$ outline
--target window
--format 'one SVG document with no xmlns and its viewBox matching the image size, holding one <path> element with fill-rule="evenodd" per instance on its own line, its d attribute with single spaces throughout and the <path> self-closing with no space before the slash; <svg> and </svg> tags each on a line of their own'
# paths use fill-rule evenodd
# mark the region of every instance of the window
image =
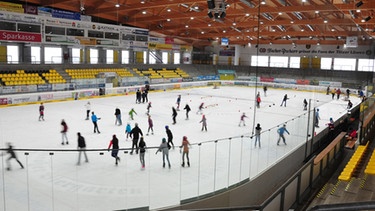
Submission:
<svg viewBox="0 0 375 211">
<path fill-rule="evenodd" d="M 321 60 L 321 69 L 327 70 L 331 70 L 332 62 L 332 58 L 326 58 L 322 57 Z"/>
<path fill-rule="evenodd" d="M 266 56 L 251 56 L 251 66 L 267 67 L 268 67 L 268 58 L 270 57 Z"/>
<path fill-rule="evenodd" d="M 44 50 L 44 60 L 46 64 L 55 64 L 62 63 L 62 49 L 59 47 L 45 47 Z"/>
<path fill-rule="evenodd" d="M 180 54 L 181 53 L 178 52 L 174 53 L 174 64 L 180 64 Z"/>
<path fill-rule="evenodd" d="M 41 33 L 41 27 L 40 25 L 36 25 L 26 24 L 18 23 L 17 27 L 18 29 L 18 31 L 25 32 L 40 33 Z"/>
<path fill-rule="evenodd" d="M 0 21 L 0 30 L 16 31 L 17 27 L 16 28 L 16 23 L 6 22 L 4 21 Z"/>
<path fill-rule="evenodd" d="M 144 36 L 138 35 L 136 37 L 136 41 L 148 41 L 148 36 Z"/>
<path fill-rule="evenodd" d="M 18 46 L 9 45 L 8 47 L 7 45 L 7 63 L 10 64 L 18 64 L 19 62 L 19 50 Z"/>
<path fill-rule="evenodd" d="M 336 70 L 345 70 L 354 71 L 356 66 L 356 59 L 344 58 L 335 58 L 334 60 L 334 64 L 333 69 Z"/>
<path fill-rule="evenodd" d="M 168 52 L 162 52 L 162 60 L 163 64 L 168 64 L 168 59 L 169 55 Z"/>
<path fill-rule="evenodd" d="M 98 59 L 99 55 L 98 54 L 98 50 L 96 49 L 91 48 L 90 51 L 90 63 L 93 64 L 98 64 Z"/>
<path fill-rule="evenodd" d="M 129 59 L 130 61 L 129 56 L 129 51 L 125 50 L 123 50 L 121 54 L 122 55 L 121 62 L 123 64 L 129 64 Z"/>
<path fill-rule="evenodd" d="M 289 66 L 291 68 L 300 68 L 300 57 L 290 57 Z"/>
<path fill-rule="evenodd" d="M 106 63 L 109 64 L 113 64 L 114 60 L 114 54 L 113 50 L 108 49 L 107 51 L 106 49 Z"/>
<path fill-rule="evenodd" d="M 106 32 L 105 34 L 105 38 L 110 39 L 118 40 L 119 38 L 119 33 L 110 32 Z"/>
<path fill-rule="evenodd" d="M 149 53 L 149 64 L 156 64 L 156 56 L 155 52 L 151 51 Z"/>
<path fill-rule="evenodd" d="M 373 72 L 374 70 L 374 62 L 375 60 L 373 59 L 359 59 L 358 62 L 358 71 L 366 71 Z"/>
<path fill-rule="evenodd" d="M 41 48 L 38 46 L 32 46 L 31 49 L 31 62 L 34 64 L 40 64 L 41 62 Z"/>
<path fill-rule="evenodd" d="M 135 35 L 127 34 L 123 34 L 122 36 L 122 40 L 126 40 L 135 41 Z"/>
<path fill-rule="evenodd" d="M 271 56 L 270 59 L 270 67 L 284 67 L 284 68 L 288 67 L 288 57 L 275 56 Z"/>
<path fill-rule="evenodd" d="M 72 48 L 72 63 L 75 64 L 79 64 L 81 59 L 80 60 L 81 56 L 81 49 L 77 48 Z"/>
<path fill-rule="evenodd" d="M 67 28 L 67 35 L 70 36 L 84 36 L 84 30 L 80 29 L 75 29 Z"/>
<path fill-rule="evenodd" d="M 55 27 L 49 26 L 45 26 L 45 34 L 63 35 L 65 35 L 65 28 L 61 27 Z"/>
<path fill-rule="evenodd" d="M 104 33 L 99 31 L 95 31 L 89 30 L 88 33 L 88 37 L 99 38 L 104 38 Z"/>
</svg>

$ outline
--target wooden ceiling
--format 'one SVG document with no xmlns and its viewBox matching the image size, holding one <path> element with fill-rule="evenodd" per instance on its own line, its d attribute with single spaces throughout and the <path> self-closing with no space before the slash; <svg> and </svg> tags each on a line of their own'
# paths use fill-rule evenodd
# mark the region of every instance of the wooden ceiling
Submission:
<svg viewBox="0 0 375 211">
<path fill-rule="evenodd" d="M 248 45 L 248 43 L 255 44 L 327 44 L 340 45 L 345 43 L 346 37 L 351 36 L 358 36 L 360 44 L 370 44 L 375 36 L 375 0 L 238 0 L 213 0 L 217 8 L 209 10 L 207 0 L 24 0 L 19 2 L 77 12 L 83 11 L 86 15 L 93 16 L 92 21 L 101 22 L 105 19 L 114 23 L 149 29 L 151 36 L 174 38 L 175 42 L 181 44 L 187 44 L 199 47 L 210 45 L 212 41 L 224 37 L 229 38 L 230 44 Z M 226 17 L 217 19 L 208 17 L 208 11 L 212 13 L 225 11 Z M 219 8 L 218 5 L 225 5 Z"/>
</svg>

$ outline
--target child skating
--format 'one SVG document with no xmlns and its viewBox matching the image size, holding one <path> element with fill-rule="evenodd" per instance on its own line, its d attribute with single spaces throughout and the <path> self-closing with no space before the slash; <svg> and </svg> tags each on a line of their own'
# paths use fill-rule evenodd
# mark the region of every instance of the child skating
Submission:
<svg viewBox="0 0 375 211">
<path fill-rule="evenodd" d="M 134 114 L 137 115 L 137 114 L 134 109 L 133 107 L 129 112 L 129 118 L 132 120 L 134 120 Z"/>
<path fill-rule="evenodd" d="M 240 118 L 239 127 L 240 127 L 242 122 L 243 126 L 246 126 L 245 122 L 245 118 L 248 118 L 245 113 L 243 113 Z"/>
</svg>

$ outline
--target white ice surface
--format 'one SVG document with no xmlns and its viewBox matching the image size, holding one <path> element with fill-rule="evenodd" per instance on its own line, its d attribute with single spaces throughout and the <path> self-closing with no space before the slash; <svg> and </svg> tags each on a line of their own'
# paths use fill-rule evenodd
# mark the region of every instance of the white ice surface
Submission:
<svg viewBox="0 0 375 211">
<path fill-rule="evenodd" d="M 146 104 L 135 104 L 135 95 L 97 98 L 53 103 L 45 103 L 45 121 L 38 121 L 38 104 L 0 108 L 0 148 L 6 148 L 6 142 L 12 142 L 16 149 L 50 149 L 51 151 L 32 151 L 26 156 L 22 150 L 17 152 L 20 161 L 26 166 L 21 170 L 15 160 L 11 161 L 12 171 L 5 171 L 7 155 L 1 157 L 0 188 L 0 210 L 113 210 L 148 206 L 152 209 L 179 204 L 180 201 L 227 187 L 251 176 L 252 178 L 268 166 L 304 141 L 290 138 L 287 146 L 276 146 L 277 134 L 273 133 L 266 138 L 262 138 L 262 148 L 254 148 L 253 139 L 243 138 L 207 143 L 197 146 L 198 143 L 243 135 L 250 135 L 254 124 L 260 123 L 264 131 L 303 113 L 302 104 L 304 98 L 312 100 L 314 106 L 320 108 L 321 126 L 317 131 L 323 130 L 330 117 L 335 119 L 346 113 L 346 102 L 342 100 L 332 100 L 330 95 L 312 92 L 300 92 L 292 90 L 269 89 L 266 98 L 261 89 L 262 102 L 254 117 L 254 98 L 256 92 L 254 88 L 221 86 L 218 90 L 209 87 L 149 93 L 149 99 L 152 103 L 151 114 L 154 124 L 154 135 L 144 136 L 148 147 L 156 147 L 160 145 L 162 137 L 166 137 L 164 126 L 168 125 L 173 133 L 175 146 L 180 146 L 183 136 L 187 136 L 192 145 L 190 156 L 191 168 L 181 168 L 181 155 L 178 148 L 170 151 L 171 169 L 162 168 L 161 153 L 155 155 L 156 149 L 148 149 L 146 155 L 146 170 L 141 170 L 138 155 L 120 152 L 121 161 L 118 166 L 114 166 L 114 160 L 106 150 L 102 156 L 96 151 L 88 152 L 89 163 L 84 163 L 81 157 L 81 165 L 77 166 L 77 152 L 61 152 L 54 149 L 76 149 L 77 145 L 76 133 L 80 132 L 86 138 L 87 149 L 106 149 L 114 133 L 119 139 L 121 148 L 131 148 L 131 140 L 126 140 L 124 131 L 127 121 L 133 126 L 136 121 L 145 135 L 148 125 L 146 111 Z M 88 100 L 92 103 L 92 109 L 101 119 L 98 123 L 101 134 L 94 134 L 91 120 L 85 120 L 86 114 L 84 106 Z M 201 115 L 196 114 L 198 106 L 203 101 L 207 107 L 203 111 L 207 118 L 208 132 L 201 132 Z M 67 122 L 69 129 L 68 133 L 69 145 L 61 145 L 60 123 L 63 118 Z M 172 125 L 172 106 L 176 106 L 176 99 L 180 93 L 182 98 L 176 125 Z M 115 107 L 121 108 L 123 126 L 115 126 Z M 183 108 L 187 102 L 192 109 L 189 120 L 185 120 L 185 112 Z M 238 127 L 240 117 L 243 112 L 248 116 L 245 127 Z M 133 121 L 128 118 L 128 112 L 133 107 L 137 113 Z M 285 93 L 289 96 L 286 107 L 279 106 Z M 355 105 L 361 101 L 352 95 L 351 99 Z"/>
</svg>

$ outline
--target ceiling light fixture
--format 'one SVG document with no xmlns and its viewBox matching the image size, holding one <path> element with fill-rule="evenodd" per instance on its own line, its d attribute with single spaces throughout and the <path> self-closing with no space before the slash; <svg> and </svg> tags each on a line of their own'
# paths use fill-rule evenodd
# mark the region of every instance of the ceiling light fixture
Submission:
<svg viewBox="0 0 375 211">
<path fill-rule="evenodd" d="M 147 14 L 147 12 L 146 11 L 142 11 L 142 14 Z"/>
<path fill-rule="evenodd" d="M 267 3 L 265 2 L 267 1 L 263 0 L 261 2 L 262 5 L 265 5 Z"/>
<path fill-rule="evenodd" d="M 327 21 L 325 18 L 324 23 L 328 23 L 328 19 Z"/>
<path fill-rule="evenodd" d="M 116 5 L 115 3 L 115 7 L 119 8 L 120 6 L 121 5 L 117 3 Z"/>
</svg>

